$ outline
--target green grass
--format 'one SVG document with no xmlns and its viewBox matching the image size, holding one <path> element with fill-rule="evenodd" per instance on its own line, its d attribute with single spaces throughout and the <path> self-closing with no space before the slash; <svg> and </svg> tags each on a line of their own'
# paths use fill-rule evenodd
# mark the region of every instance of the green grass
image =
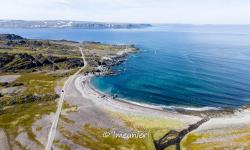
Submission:
<svg viewBox="0 0 250 150">
<path fill-rule="evenodd" d="M 188 146 L 192 144 L 193 142 L 197 141 L 197 140 L 202 138 L 202 135 L 194 134 L 190 134 L 186 136 L 186 137 L 182 142 L 182 146 Z"/>
<path fill-rule="evenodd" d="M 22 132 L 24 132 L 28 134 L 29 139 L 35 142 L 39 145 L 42 144 L 36 139 L 35 135 L 32 131 L 32 126 L 36 120 L 40 119 L 42 116 L 56 111 L 56 102 L 51 100 L 52 101 L 38 101 L 20 104 L 14 104 L 5 108 L 5 109 L 1 111 L 0 118 L 0 128 L 4 129 L 8 137 L 9 142 L 11 146 L 16 145 L 22 149 L 26 149 L 19 142 L 15 142 L 15 138 Z M 83 126 L 82 132 L 74 134 L 68 131 L 63 132 L 65 136 L 74 142 L 91 149 L 109 149 L 112 147 L 119 149 L 123 148 L 126 149 L 151 149 L 147 142 L 145 142 L 149 139 L 131 139 L 127 140 L 119 138 L 105 138 L 101 137 L 102 133 L 109 129 L 95 128 L 89 125 Z M 51 72 L 51 74 L 41 73 L 35 73 L 21 72 L 21 70 L 16 70 L 22 75 L 14 82 L 19 83 L 23 83 L 26 89 L 21 95 L 38 95 L 55 94 L 54 88 L 59 85 L 63 85 L 61 81 L 58 85 L 58 80 L 69 76 L 76 72 L 80 68 L 75 68 L 64 74 L 58 74 Z M 82 58 L 78 48 L 68 45 L 60 44 L 52 42 L 50 46 L 46 45 L 39 46 L 35 46 L 31 44 L 27 46 L 15 46 L 8 50 L 0 50 L 0 54 L 6 52 L 11 54 L 24 53 L 29 54 L 33 56 L 40 54 L 46 55 L 61 56 L 69 58 Z M 106 50 L 107 52 L 114 51 L 114 52 L 124 49 L 120 47 L 102 44 L 93 44 L 87 47 L 91 49 L 84 49 L 85 52 L 93 52 L 93 49 L 100 50 Z M 78 108 L 75 106 L 68 106 L 65 103 L 64 108 L 67 111 L 74 111 Z M 91 54 L 90 59 L 97 62 L 100 57 L 93 54 Z M 66 122 L 71 123 L 75 123 L 64 116 L 60 119 L 62 119 Z M 18 58 L 14 65 L 19 66 L 22 62 Z M 94 68 L 88 67 L 82 72 L 92 71 Z M 60 145 L 61 149 L 69 149 L 68 145 Z M 43 128 L 42 127 L 38 127 L 34 130 L 39 131 Z M 58 64 L 62 67 L 68 67 L 64 64 Z M 46 65 L 45 68 L 41 68 L 41 70 L 46 70 Z M 100 141 L 100 145 L 98 144 Z M 40 97 L 44 98 L 43 96 Z"/>
<path fill-rule="evenodd" d="M 71 150 L 71 149 L 68 145 L 64 144 L 60 144 L 59 146 L 61 150 Z"/>
<path fill-rule="evenodd" d="M 36 127 L 36 131 L 41 131 L 42 130 L 42 126 L 38 126 L 40 127 Z"/>
<path fill-rule="evenodd" d="M 48 114 L 52 112 L 55 112 L 56 108 L 56 103 L 53 101 L 48 101 L 46 102 L 36 102 L 24 104 L 16 105 L 13 107 L 8 108 L 3 111 L 4 112 L 0 117 L 0 128 L 4 129 L 9 139 L 9 143 L 13 143 L 13 142 L 15 138 L 21 131 L 26 131 L 29 137 L 29 138 L 39 144 L 40 144 L 36 139 L 34 134 L 32 131 L 32 125 L 34 122 L 42 117 L 42 115 Z"/>
<path fill-rule="evenodd" d="M 176 130 L 182 127 L 183 125 L 183 123 L 177 120 L 173 119 L 168 119 L 153 117 L 143 116 L 131 115 L 127 115 L 119 113 L 111 113 L 111 115 L 123 121 L 127 126 L 138 130 L 145 131 L 149 132 L 151 134 L 152 138 L 152 140 L 155 139 L 159 139 L 170 130 L 176 129 L 174 130 Z"/>
<path fill-rule="evenodd" d="M 245 128 L 240 128 L 232 130 L 230 129 L 221 129 L 225 131 L 223 132 L 218 132 L 214 131 L 203 133 L 189 133 L 183 140 L 181 144 L 181 146 L 182 148 L 187 150 L 200 149 L 205 149 L 203 150 L 210 149 L 229 149 L 237 149 L 241 148 L 248 149 L 250 148 L 250 134 L 243 134 L 245 133 L 249 133 L 250 129 L 249 127 Z M 209 141 L 209 139 L 214 139 L 212 138 L 216 138 L 220 139 L 221 137 L 222 141 Z M 196 143 L 198 141 L 202 139 L 208 139 L 208 142 Z M 227 135 L 229 137 L 230 138 L 226 140 L 224 142 L 223 139 L 227 138 Z M 233 137 L 231 136 L 235 137 L 232 140 L 230 137 Z"/>
<path fill-rule="evenodd" d="M 134 145 L 142 146 L 142 142 L 146 148 L 147 149 L 154 149 L 153 139 L 154 140 L 159 139 L 171 129 L 173 129 L 177 130 L 183 126 L 183 123 L 180 121 L 173 119 L 166 119 L 162 118 L 145 116 L 135 115 L 128 115 L 120 113 L 116 113 L 108 111 L 107 111 L 110 115 L 122 121 L 126 124 L 126 126 L 139 131 L 147 132 L 149 136 L 145 139 L 136 139 Z M 111 142 L 117 142 L 117 141 L 114 140 L 118 140 L 118 142 L 119 144 L 120 140 L 124 143 L 123 139 L 117 139 L 110 138 Z M 171 147 L 167 149 L 174 149 L 174 147 Z M 97 135 L 98 132 L 99 131 L 95 131 Z M 98 130 L 101 130 L 99 127 Z M 138 149 L 138 147 L 134 148 L 137 149 Z M 102 141 L 100 142 L 104 142 L 105 143 L 106 142 Z"/>
<path fill-rule="evenodd" d="M 126 139 L 109 136 L 110 137 L 104 137 L 102 136 L 105 131 L 110 131 L 110 129 L 101 128 L 97 128 L 90 125 L 91 124 L 87 124 L 81 129 L 83 130 L 76 132 L 78 133 L 73 133 L 62 128 L 60 129 L 63 136 L 77 144 L 86 148 L 93 150 L 109 150 L 110 148 L 117 149 L 122 149 L 127 150 L 125 149 L 136 150 L 143 150 L 154 149 L 153 147 L 149 147 L 147 143 L 147 139 L 134 138 Z"/>
<path fill-rule="evenodd" d="M 32 54 L 30 55 L 36 54 L 36 52 L 28 50 L 29 49 L 21 48 L 14 48 L 10 50 L 8 49 L 9 50 L 3 49 L 0 50 L 0 54 L 3 53 L 16 54 L 23 53 Z"/>
<path fill-rule="evenodd" d="M 61 114 L 60 119 L 69 124 L 74 124 L 76 122 L 70 119 L 66 116 L 65 115 L 62 115 Z"/>
<path fill-rule="evenodd" d="M 79 58 L 81 59 L 82 57 L 79 52 L 78 56 L 77 54 L 73 55 L 69 54 L 60 54 L 59 52 L 54 54 L 49 53 L 45 53 L 41 51 L 32 51 L 24 49 L 13 48 L 15 49 L 8 50 L 0 49 L 0 54 L 6 53 L 11 54 L 24 54 L 24 53 L 34 56 L 40 54 L 42 54 L 44 56 L 49 56 L 62 57 L 66 57 L 70 59 L 71 58 Z"/>
<path fill-rule="evenodd" d="M 33 55 L 36 55 L 41 53 L 45 55 L 61 56 L 78 57 L 79 57 L 79 50 L 75 47 L 70 46 L 60 43 L 62 44 L 53 44 L 51 43 L 50 45 L 42 46 L 37 46 L 35 47 L 31 44 L 27 46 L 22 46 L 16 45 L 11 47 L 11 49 L 0 49 L 0 53 L 8 53 L 12 54 L 21 53 L 25 53 Z"/>
<path fill-rule="evenodd" d="M 16 81 L 16 82 L 23 83 L 27 88 L 25 92 L 23 93 L 28 94 L 54 94 L 54 88 L 56 85 L 56 80 L 59 78 L 52 75 L 39 73 L 25 73 L 27 74 L 22 74 Z"/>
<path fill-rule="evenodd" d="M 116 47 L 111 45 L 101 44 L 88 44 L 84 46 L 84 49 L 93 50 L 93 49 L 96 50 L 103 50 L 116 51 L 120 50 L 120 49 Z"/>
<path fill-rule="evenodd" d="M 54 88 L 59 78 L 55 76 L 43 73 L 23 73 L 14 83 L 23 83 L 26 88 L 24 92 L 14 96 L 21 98 L 26 96 L 24 95 L 42 95 L 40 99 L 36 101 L 30 101 L 28 102 L 24 101 L 23 104 L 14 104 L 11 106 L 6 108 L 1 111 L 0 120 L 0 128 L 4 129 L 7 135 L 9 142 L 11 146 L 16 145 L 22 148 L 21 144 L 13 140 L 22 132 L 26 132 L 30 140 L 35 142 L 37 144 L 42 146 L 42 144 L 36 139 L 35 135 L 32 131 L 32 126 L 35 121 L 41 119 L 42 116 L 56 111 L 56 102 L 45 95 L 54 95 L 55 93 Z M 41 128 L 37 128 L 36 131 L 42 130 Z M 9 98 L 11 99 L 13 96 Z"/>
</svg>

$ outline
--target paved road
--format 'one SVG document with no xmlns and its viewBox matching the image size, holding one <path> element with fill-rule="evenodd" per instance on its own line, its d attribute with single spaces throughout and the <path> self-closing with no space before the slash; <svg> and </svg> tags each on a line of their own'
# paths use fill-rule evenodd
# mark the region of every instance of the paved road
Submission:
<svg viewBox="0 0 250 150">
<path fill-rule="evenodd" d="M 48 137 L 48 141 L 46 146 L 46 150 L 51 150 L 53 143 L 56 133 L 56 131 L 59 119 L 63 104 L 65 95 L 65 90 L 67 87 L 78 74 L 87 66 L 87 63 L 84 56 L 83 51 L 81 47 L 79 47 L 79 51 L 81 52 L 82 58 L 84 62 L 84 66 L 77 71 L 74 75 L 70 76 L 66 82 L 65 83 L 63 87 L 63 89 L 61 93 L 60 100 L 58 101 L 58 105 L 54 120 L 51 127 Z"/>
</svg>

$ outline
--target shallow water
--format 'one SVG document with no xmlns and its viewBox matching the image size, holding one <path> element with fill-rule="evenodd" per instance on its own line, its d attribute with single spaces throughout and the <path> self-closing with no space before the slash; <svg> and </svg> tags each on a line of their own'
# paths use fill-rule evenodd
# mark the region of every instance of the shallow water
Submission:
<svg viewBox="0 0 250 150">
<path fill-rule="evenodd" d="M 166 106 L 225 107 L 236 107 L 246 104 L 250 104 L 250 27 L 220 27 L 216 26 L 202 27 L 170 26 L 172 27 L 161 27 L 145 29 L 131 30 L 100 30 L 60 29 L 0 29 L 0 33 L 15 33 L 28 38 L 49 39 L 62 39 L 82 41 L 85 40 L 116 44 L 134 44 L 141 49 L 140 51 L 129 56 L 127 60 L 122 64 L 113 68 L 122 72 L 121 74 L 114 76 L 97 77 L 92 80 L 93 85 L 103 92 L 110 94 L 118 94 L 119 97 L 139 102 Z"/>
</svg>

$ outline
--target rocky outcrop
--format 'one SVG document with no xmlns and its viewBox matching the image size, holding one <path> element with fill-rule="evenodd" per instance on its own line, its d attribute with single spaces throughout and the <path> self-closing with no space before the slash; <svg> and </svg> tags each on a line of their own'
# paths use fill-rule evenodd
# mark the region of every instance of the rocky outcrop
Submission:
<svg viewBox="0 0 250 150">
<path fill-rule="evenodd" d="M 82 59 L 78 58 L 56 57 L 58 56 L 45 56 L 41 54 L 34 56 L 25 53 L 17 54 L 10 54 L 4 53 L 0 55 L 0 70 L 3 72 L 15 72 L 21 70 L 38 70 L 43 68 L 41 67 L 46 67 L 46 69 L 54 70 L 61 69 L 69 69 L 82 66 L 84 64 L 83 63 Z"/>
<path fill-rule="evenodd" d="M 41 101 L 51 101 L 56 99 L 59 98 L 59 95 L 55 94 L 36 95 L 31 95 L 33 94 L 28 95 L 24 95 L 20 94 L 22 95 L 17 95 L 10 97 L 4 97 L 0 98 L 0 105 L 3 106 L 9 106 L 17 104 L 32 103 L 30 102 Z"/>
</svg>

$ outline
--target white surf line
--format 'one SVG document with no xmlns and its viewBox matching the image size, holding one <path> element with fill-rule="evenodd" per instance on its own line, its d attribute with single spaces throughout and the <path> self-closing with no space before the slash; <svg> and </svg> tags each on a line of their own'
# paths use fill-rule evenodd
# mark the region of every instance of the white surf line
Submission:
<svg viewBox="0 0 250 150">
<path fill-rule="evenodd" d="M 76 76 L 77 75 L 87 66 L 87 63 L 84 56 L 83 51 L 81 47 L 78 47 L 80 52 L 81 52 L 82 58 L 84 62 L 84 66 L 77 71 L 76 73 L 69 77 L 67 81 L 66 81 L 64 85 L 61 93 L 60 100 L 58 101 L 58 105 L 54 120 L 50 129 L 50 131 L 48 137 L 48 141 L 46 146 L 46 150 L 51 150 L 52 148 L 53 143 L 56 133 L 56 131 L 60 115 L 60 113 L 61 113 L 64 100 L 66 87 L 67 87 L 70 82 L 72 82 L 72 81 Z"/>
</svg>

